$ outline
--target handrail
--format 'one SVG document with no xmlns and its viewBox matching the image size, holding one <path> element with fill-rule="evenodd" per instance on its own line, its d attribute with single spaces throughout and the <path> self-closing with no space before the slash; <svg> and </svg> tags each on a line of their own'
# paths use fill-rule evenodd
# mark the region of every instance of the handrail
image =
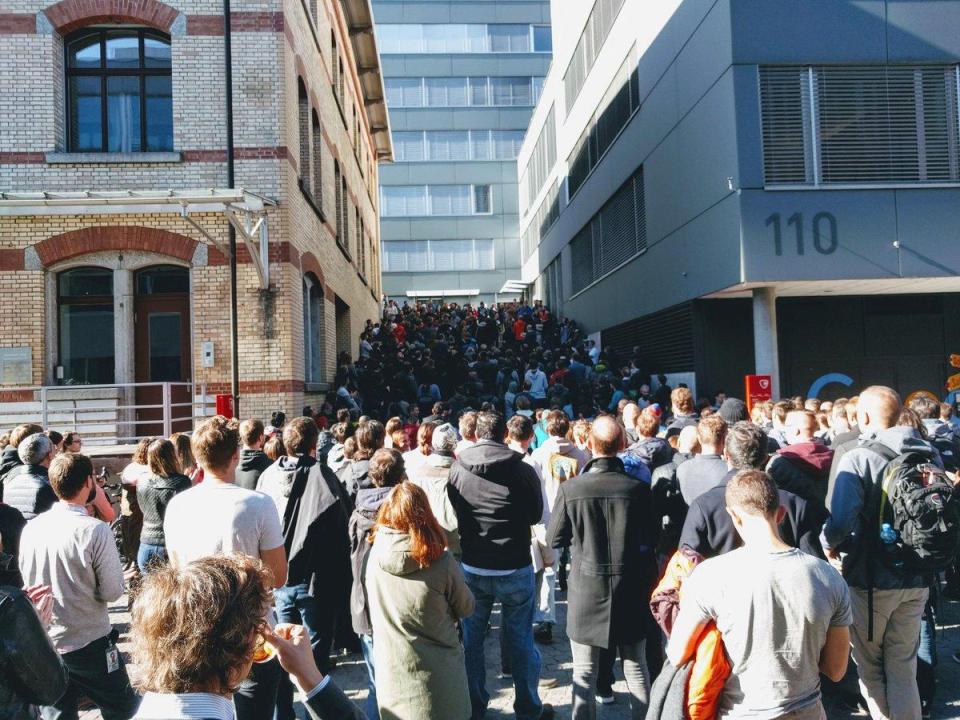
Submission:
<svg viewBox="0 0 960 720">
<path fill-rule="evenodd" d="M 70 425 L 88 437 L 104 444 L 119 444 L 144 437 L 170 436 L 175 429 L 192 429 L 196 421 L 211 416 L 215 406 L 214 398 L 208 395 L 206 383 L 174 381 L 83 385 L 0 387 L 0 423 L 37 422 L 46 428 L 52 425 L 63 427 Z M 159 400 L 136 403 L 137 389 L 152 388 L 159 392 Z M 174 398 L 175 394 L 183 394 L 184 389 L 189 390 L 189 399 Z M 94 397 L 88 397 L 86 391 L 92 390 Z M 98 391 L 114 391 L 107 396 Z"/>
</svg>

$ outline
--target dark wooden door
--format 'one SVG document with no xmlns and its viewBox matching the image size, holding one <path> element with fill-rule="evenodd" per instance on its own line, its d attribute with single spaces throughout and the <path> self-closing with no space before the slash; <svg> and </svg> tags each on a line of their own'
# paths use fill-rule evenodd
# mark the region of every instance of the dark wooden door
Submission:
<svg viewBox="0 0 960 720">
<path fill-rule="evenodd" d="M 189 282 L 186 269 L 164 266 L 157 268 L 149 268 L 138 274 L 135 307 L 135 377 L 137 383 L 185 383 L 191 380 L 190 309 L 189 293 L 184 291 Z M 159 407 L 137 410 L 137 435 L 163 435 L 163 389 L 161 385 L 138 387 L 135 395 L 137 406 L 154 405 Z M 171 432 L 186 431 L 192 429 L 192 408 L 188 406 L 176 406 L 192 402 L 190 387 L 182 385 L 172 385 L 171 392 L 172 418 Z"/>
</svg>

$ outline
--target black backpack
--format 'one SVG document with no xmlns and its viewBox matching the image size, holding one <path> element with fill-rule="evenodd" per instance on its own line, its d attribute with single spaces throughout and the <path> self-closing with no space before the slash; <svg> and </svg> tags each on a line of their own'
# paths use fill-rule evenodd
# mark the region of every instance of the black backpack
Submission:
<svg viewBox="0 0 960 720">
<path fill-rule="evenodd" d="M 933 449 L 921 446 L 908 448 L 898 455 L 882 444 L 870 444 L 872 449 L 888 460 L 881 477 L 878 514 L 873 541 L 879 546 L 878 554 L 884 564 L 893 569 L 919 574 L 936 573 L 944 570 L 955 562 L 960 543 L 960 501 L 955 497 L 953 485 L 936 462 L 937 453 Z M 888 522 L 898 535 L 895 543 L 886 546 L 880 539 L 880 527 Z"/>
</svg>

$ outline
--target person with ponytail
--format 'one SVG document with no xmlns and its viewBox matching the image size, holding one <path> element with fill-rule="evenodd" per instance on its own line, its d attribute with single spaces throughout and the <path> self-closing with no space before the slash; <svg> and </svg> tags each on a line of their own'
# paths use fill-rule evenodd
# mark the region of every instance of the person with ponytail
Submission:
<svg viewBox="0 0 960 720">
<path fill-rule="evenodd" d="M 377 698 L 381 720 L 467 720 L 471 713 L 464 654 L 458 635 L 457 621 L 474 613 L 474 598 L 465 581 L 460 565 L 446 548 L 447 536 L 432 513 L 426 493 L 411 482 L 402 482 L 391 490 L 378 512 L 376 524 L 370 538 L 372 545 L 367 566 L 366 583 L 373 628 L 375 667 L 391 669 L 377 675 Z"/>
</svg>

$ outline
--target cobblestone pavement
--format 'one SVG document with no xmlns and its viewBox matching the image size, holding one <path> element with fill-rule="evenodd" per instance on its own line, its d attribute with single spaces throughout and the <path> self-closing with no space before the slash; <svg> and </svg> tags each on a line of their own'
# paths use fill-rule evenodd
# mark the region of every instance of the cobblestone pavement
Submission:
<svg viewBox="0 0 960 720">
<path fill-rule="evenodd" d="M 938 696 L 933 716 L 937 720 L 960 718 L 960 665 L 951 658 L 953 652 L 960 649 L 960 602 L 943 602 L 938 628 L 938 647 L 941 660 L 937 669 L 938 683 Z M 542 657 L 541 699 L 555 707 L 558 719 L 570 718 L 571 698 L 571 666 L 569 642 L 564 632 L 566 609 L 565 596 L 559 592 L 557 602 L 558 622 L 551 645 L 539 645 Z M 498 616 L 496 611 L 491 619 L 492 629 L 486 645 L 487 681 L 491 702 L 486 716 L 489 720 L 512 717 L 513 688 L 511 681 L 498 678 L 499 667 Z M 366 670 L 360 655 L 354 654 L 341 658 L 332 676 L 336 683 L 361 706 L 366 696 Z M 616 698 L 615 704 L 598 707 L 598 720 L 629 720 L 630 716 L 625 684 L 619 666 L 616 671 L 618 679 L 614 687 Z M 122 634 L 120 648 L 126 653 L 129 649 L 128 627 L 129 618 L 125 599 L 111 607 L 111 618 Z M 828 720 L 844 720 L 867 717 L 866 713 L 852 714 L 827 701 Z M 81 713 L 82 720 L 93 720 L 100 717 L 100 712 L 93 710 Z M 298 705 L 300 716 L 307 717 Z"/>
</svg>

